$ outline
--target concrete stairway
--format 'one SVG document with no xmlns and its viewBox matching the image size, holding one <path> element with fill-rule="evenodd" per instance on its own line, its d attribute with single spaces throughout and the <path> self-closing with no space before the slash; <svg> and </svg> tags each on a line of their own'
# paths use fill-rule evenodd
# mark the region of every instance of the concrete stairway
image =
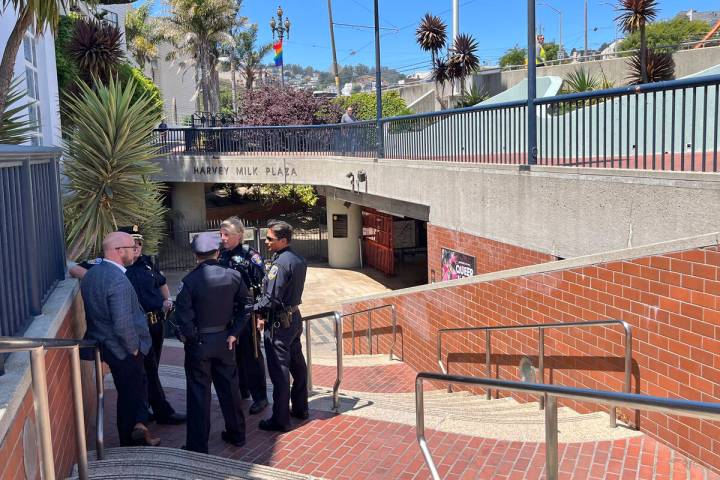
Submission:
<svg viewBox="0 0 720 480">
<path fill-rule="evenodd" d="M 177 449 L 158 447 L 126 447 L 106 449 L 104 461 L 95 461 L 95 452 L 90 452 L 89 465 L 89 478 L 110 480 L 119 479 L 167 480 L 172 479 L 185 480 L 214 480 L 220 478 L 228 480 L 315 480 L 319 477 L 295 473 L 265 466 Z M 77 465 L 70 480 L 78 479 Z"/>
</svg>

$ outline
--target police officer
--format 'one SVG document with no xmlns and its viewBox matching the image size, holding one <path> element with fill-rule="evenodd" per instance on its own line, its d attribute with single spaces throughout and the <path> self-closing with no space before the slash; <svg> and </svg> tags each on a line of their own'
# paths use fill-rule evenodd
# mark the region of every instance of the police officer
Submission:
<svg viewBox="0 0 720 480">
<path fill-rule="evenodd" d="M 264 341 L 269 375 L 273 385 L 273 400 L 272 417 L 259 422 L 259 428 L 263 430 L 284 432 L 290 430 L 290 416 L 300 419 L 308 419 L 307 366 L 301 349 L 302 319 L 298 307 L 301 302 L 307 267 L 305 260 L 294 252 L 289 245 L 292 239 L 293 228 L 284 221 L 271 220 L 268 224 L 268 229 L 265 241 L 269 251 L 274 252 L 263 282 L 262 294 L 252 309 L 264 318 L 257 323 L 264 327 Z M 292 388 L 288 387 L 290 374 L 293 378 Z M 291 399 L 292 409 L 288 408 Z"/>
<path fill-rule="evenodd" d="M 221 265 L 234 269 L 240 273 L 246 286 L 256 300 L 260 295 L 262 282 L 264 275 L 264 261 L 258 252 L 247 244 L 243 244 L 244 226 L 241 220 L 236 217 L 231 217 L 222 222 L 220 229 L 221 244 L 223 248 L 218 260 Z M 253 402 L 249 409 L 249 414 L 258 414 L 268 406 L 265 370 L 265 363 L 259 344 L 261 337 L 253 322 L 249 321 L 246 328 L 240 333 L 236 350 L 240 389 L 244 399 L 248 397 L 247 392 L 252 396 Z"/>
<path fill-rule="evenodd" d="M 164 276 L 154 265 L 150 257 L 142 254 L 143 238 L 137 225 L 117 228 L 119 232 L 130 234 L 134 240 L 135 244 L 133 264 L 127 268 L 125 274 L 134 288 L 142 308 L 146 314 L 152 345 L 151 351 L 144 358 L 147 386 L 147 400 L 152 409 L 155 420 L 160 424 L 175 425 L 185 423 L 186 415 L 176 413 L 167 400 L 160 380 L 158 370 L 164 337 L 164 328 L 163 323 L 166 313 L 172 306 L 168 287 Z M 70 274 L 77 278 L 82 278 L 89 269 L 103 261 L 100 257 L 82 262 L 70 269 Z"/>
<path fill-rule="evenodd" d="M 187 406 L 188 418 L 185 449 L 207 454 L 210 425 L 211 384 L 214 384 L 225 423 L 225 429 L 220 436 L 224 441 L 238 447 L 245 445 L 245 423 L 238 384 L 237 367 L 233 351 L 240 333 L 245 328 L 250 315 L 249 307 L 253 301 L 239 272 L 220 266 L 217 261 L 219 242 L 216 234 L 202 233 L 194 238 L 191 246 L 198 264 L 196 268 L 183 278 L 176 300 L 175 322 L 185 347 L 185 369 L 187 381 Z"/>
</svg>

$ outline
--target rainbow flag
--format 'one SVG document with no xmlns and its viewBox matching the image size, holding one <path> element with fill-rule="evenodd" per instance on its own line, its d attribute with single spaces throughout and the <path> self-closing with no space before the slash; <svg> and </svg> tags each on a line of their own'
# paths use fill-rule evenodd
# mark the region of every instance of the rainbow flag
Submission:
<svg viewBox="0 0 720 480">
<path fill-rule="evenodd" d="M 275 53 L 274 58 L 275 66 L 282 66 L 283 64 L 282 47 L 282 39 L 278 39 L 278 40 L 275 44 L 274 42 L 273 48 Z"/>
</svg>

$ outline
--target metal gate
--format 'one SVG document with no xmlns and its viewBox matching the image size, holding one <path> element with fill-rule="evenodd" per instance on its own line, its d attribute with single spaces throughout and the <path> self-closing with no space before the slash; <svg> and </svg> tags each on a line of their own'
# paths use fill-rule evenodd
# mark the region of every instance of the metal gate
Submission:
<svg viewBox="0 0 720 480">
<path fill-rule="evenodd" d="M 362 241 L 364 262 L 389 276 L 394 275 L 393 221 L 393 217 L 388 214 L 382 213 L 369 209 L 363 209 L 362 213 L 363 229 L 363 239 Z"/>
<path fill-rule="evenodd" d="M 175 221 L 169 221 L 166 235 L 161 243 L 157 260 L 159 267 L 164 270 L 186 270 L 194 268 L 196 264 L 195 258 L 189 246 L 194 235 L 206 231 L 219 231 L 221 220 L 210 220 L 200 224 L 187 224 Z M 323 261 L 327 259 L 327 237 L 326 226 L 318 222 L 313 225 L 295 229 L 291 246 L 294 251 L 309 261 Z M 247 221 L 243 220 L 245 227 L 245 242 L 258 250 L 265 259 L 269 256 L 264 241 L 266 234 L 266 220 Z"/>
</svg>

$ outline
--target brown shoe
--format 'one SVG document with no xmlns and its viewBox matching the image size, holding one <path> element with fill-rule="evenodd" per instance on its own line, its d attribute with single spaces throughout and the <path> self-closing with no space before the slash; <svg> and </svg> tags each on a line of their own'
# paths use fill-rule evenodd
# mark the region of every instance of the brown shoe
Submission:
<svg viewBox="0 0 720 480">
<path fill-rule="evenodd" d="M 139 446 L 159 446 L 161 442 L 160 438 L 155 438 L 151 437 L 149 430 L 145 426 L 141 424 L 137 424 L 133 430 L 131 434 L 131 438 L 134 445 Z"/>
</svg>

